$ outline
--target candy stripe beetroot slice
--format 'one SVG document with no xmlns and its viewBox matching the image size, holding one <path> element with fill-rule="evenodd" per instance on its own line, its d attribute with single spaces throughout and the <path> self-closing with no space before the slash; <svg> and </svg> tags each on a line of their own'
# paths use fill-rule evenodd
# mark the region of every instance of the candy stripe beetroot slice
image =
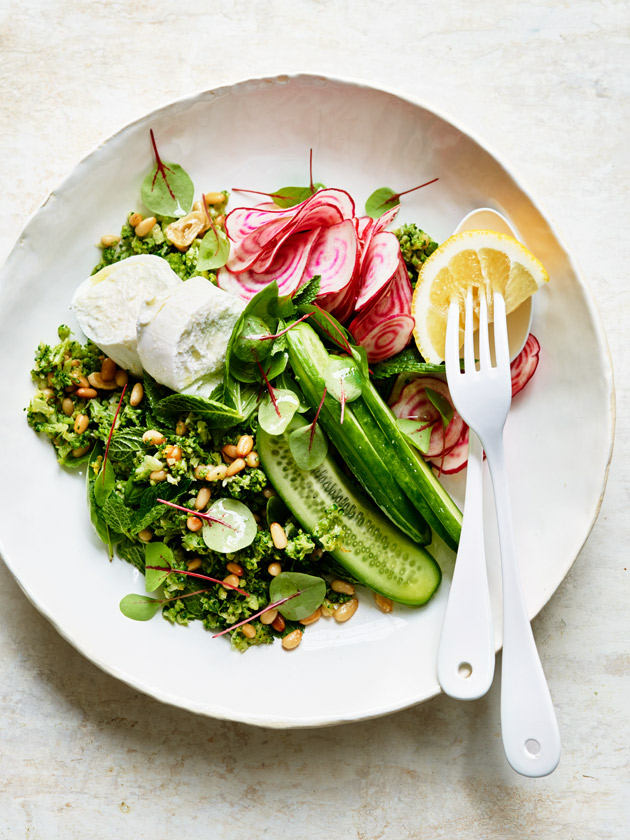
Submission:
<svg viewBox="0 0 630 840">
<path fill-rule="evenodd" d="M 399 212 L 400 206 L 398 205 L 383 213 L 378 219 L 374 220 L 374 233 L 378 233 L 384 231 L 387 226 L 393 221 Z"/>
<path fill-rule="evenodd" d="M 453 417 L 445 430 L 439 412 L 426 393 L 427 388 L 431 389 L 447 400 L 452 408 L 452 402 L 447 384 L 440 379 L 422 376 L 411 380 L 403 389 L 398 398 L 390 407 L 395 416 L 402 419 L 418 420 L 419 428 L 429 423 L 434 423 L 429 444 L 425 454 L 429 458 L 441 457 L 447 453 L 456 446 L 463 432 L 465 424 L 460 415 L 453 409 Z"/>
<path fill-rule="evenodd" d="M 530 380 L 536 371 L 539 361 L 540 345 L 537 339 L 531 334 L 530 334 L 521 352 L 511 364 L 512 398 L 521 391 Z"/>
<path fill-rule="evenodd" d="M 309 279 L 316 275 L 321 275 L 320 288 L 320 294 L 334 293 L 346 290 L 353 280 L 357 269 L 358 255 L 358 246 L 355 229 L 352 220 L 346 220 L 335 225 L 320 229 L 316 240 L 311 248 L 305 271 L 305 278 Z"/>
<path fill-rule="evenodd" d="M 460 471 L 467 465 L 468 455 L 468 447 L 469 431 L 468 426 L 464 423 L 464 428 L 460 437 L 454 447 L 440 457 L 428 459 L 433 466 L 437 467 L 440 472 L 444 474 L 454 474 Z"/>
<path fill-rule="evenodd" d="M 399 263 L 395 273 L 388 285 L 377 299 L 351 322 L 348 329 L 359 342 L 365 335 L 374 330 L 379 323 L 386 318 L 396 315 L 410 315 L 412 291 L 407 272 L 402 260 L 399 256 Z"/>
<path fill-rule="evenodd" d="M 408 315 L 395 315 L 378 324 L 373 330 L 356 343 L 366 348 L 368 362 L 377 362 L 385 359 L 402 351 L 409 341 L 413 332 L 414 320 Z"/>
<path fill-rule="evenodd" d="M 387 232 L 380 232 L 372 237 L 363 261 L 361 277 L 361 284 L 359 294 L 354 308 L 358 313 L 374 300 L 392 279 L 398 268 L 400 260 L 400 249 L 398 241 L 394 234 Z"/>
<path fill-rule="evenodd" d="M 275 280 L 278 285 L 279 295 L 291 294 L 300 286 L 311 247 L 318 234 L 318 230 L 313 230 L 295 234 L 286 241 L 285 246 L 269 269 L 263 273 L 248 271 L 233 273 L 226 267 L 221 268 L 217 275 L 217 282 L 220 288 L 227 292 L 246 300 L 250 299 L 264 287 Z"/>
<path fill-rule="evenodd" d="M 242 240 L 232 242 L 229 256 L 226 264 L 231 271 L 236 272 L 254 269 L 257 262 L 261 259 L 261 255 L 270 254 L 267 264 L 271 261 L 278 239 L 283 236 L 290 227 L 289 222 L 284 217 L 267 223 L 251 233 Z"/>
</svg>

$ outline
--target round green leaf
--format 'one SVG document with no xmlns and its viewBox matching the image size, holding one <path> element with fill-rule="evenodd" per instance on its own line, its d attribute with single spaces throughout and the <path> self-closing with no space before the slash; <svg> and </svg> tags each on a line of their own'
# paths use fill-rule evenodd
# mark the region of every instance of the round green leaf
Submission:
<svg viewBox="0 0 630 840">
<path fill-rule="evenodd" d="M 162 162 L 163 171 L 159 171 L 156 163 L 141 184 L 141 198 L 148 210 L 160 216 L 179 217 L 187 214 L 192 206 L 194 195 L 194 184 L 184 169 L 176 163 Z"/>
<path fill-rule="evenodd" d="M 388 210 L 400 204 L 397 194 L 389 188 L 384 187 L 378 189 L 371 194 L 367 200 L 365 207 L 367 215 L 374 219 L 378 218 Z"/>
<path fill-rule="evenodd" d="M 127 594 L 120 602 L 119 606 L 122 613 L 128 618 L 139 621 L 146 621 L 150 619 L 157 613 L 161 606 L 162 602 L 144 595 L 138 594 Z"/>
<path fill-rule="evenodd" d="M 312 194 L 310 187 L 287 186 L 279 189 L 271 195 L 274 203 L 281 208 L 289 208 L 295 206 L 310 197 Z"/>
<path fill-rule="evenodd" d="M 275 435 L 282 434 L 290 422 L 299 406 L 299 399 L 293 391 L 273 388 L 275 404 L 268 393 L 260 404 L 258 415 L 259 424 L 268 434 Z"/>
<path fill-rule="evenodd" d="M 313 470 L 320 466 L 326 458 L 328 450 L 327 438 L 318 424 L 299 427 L 289 435 L 288 441 L 291 452 L 298 467 L 303 470 Z"/>
<path fill-rule="evenodd" d="M 323 602 L 326 592 L 326 583 L 322 578 L 301 573 L 283 572 L 272 579 L 269 589 L 270 600 L 274 603 L 285 598 L 292 598 L 278 607 L 278 611 L 287 619 L 297 621 L 309 617 Z"/>
<path fill-rule="evenodd" d="M 199 252 L 196 265 L 196 269 L 200 271 L 216 269 L 225 265 L 229 256 L 230 248 L 229 240 L 226 234 L 222 231 L 211 228 L 204 236 L 200 244 Z"/>
<path fill-rule="evenodd" d="M 265 338 L 271 334 L 268 325 L 262 319 L 255 315 L 248 315 L 244 319 L 240 333 L 236 338 L 233 347 L 234 352 L 238 359 L 247 362 L 253 362 L 264 359 L 272 349 L 273 340 Z"/>
<path fill-rule="evenodd" d="M 217 522 L 205 522 L 202 531 L 202 536 L 206 545 L 212 550 L 222 553 L 231 553 L 249 546 L 253 541 L 257 532 L 257 524 L 250 510 L 243 503 L 231 498 L 216 500 L 207 511 L 212 516 L 221 520 L 224 524 Z"/>
<path fill-rule="evenodd" d="M 147 592 L 152 592 L 158 589 L 164 582 L 171 572 L 171 568 L 173 561 L 173 553 L 169 546 L 161 542 L 151 542 L 146 544 L 145 551 L 145 566 L 151 566 L 168 567 L 168 571 L 160 571 L 156 569 L 146 568 L 145 573 L 145 587 Z"/>
<path fill-rule="evenodd" d="M 396 418 L 397 425 L 410 442 L 419 450 L 424 454 L 428 449 L 433 428 L 433 425 L 428 425 L 423 421 L 406 418 Z"/>
<path fill-rule="evenodd" d="M 325 383 L 328 393 L 340 402 L 351 402 L 359 397 L 362 391 L 362 375 L 353 360 L 349 358 L 332 357 L 325 371 Z"/>
</svg>

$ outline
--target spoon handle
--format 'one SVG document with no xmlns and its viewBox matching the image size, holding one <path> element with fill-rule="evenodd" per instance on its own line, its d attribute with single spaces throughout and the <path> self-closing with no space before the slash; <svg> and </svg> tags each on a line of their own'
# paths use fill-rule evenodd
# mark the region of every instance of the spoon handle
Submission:
<svg viewBox="0 0 630 840">
<path fill-rule="evenodd" d="M 484 545 L 482 497 L 483 451 L 478 436 L 470 429 L 464 513 L 459 547 L 438 650 L 438 679 L 445 693 L 457 699 L 476 699 L 484 695 L 492 684 L 495 660 L 492 619 L 488 587 Z"/>
</svg>

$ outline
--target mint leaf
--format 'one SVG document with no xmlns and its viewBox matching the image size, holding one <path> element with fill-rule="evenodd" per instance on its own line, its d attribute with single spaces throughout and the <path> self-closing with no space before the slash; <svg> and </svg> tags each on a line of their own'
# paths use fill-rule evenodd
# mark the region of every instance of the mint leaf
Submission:
<svg viewBox="0 0 630 840">
<path fill-rule="evenodd" d="M 319 293 L 321 281 L 321 275 L 314 275 L 311 279 L 301 286 L 293 296 L 292 300 L 294 305 L 297 306 L 313 303 Z"/>
<path fill-rule="evenodd" d="M 210 428 L 224 428 L 242 422 L 243 418 L 238 412 L 226 405 L 207 398 L 195 395 L 174 394 L 164 398 L 155 405 L 155 413 L 158 418 L 169 418 L 193 412 L 206 421 Z"/>
</svg>

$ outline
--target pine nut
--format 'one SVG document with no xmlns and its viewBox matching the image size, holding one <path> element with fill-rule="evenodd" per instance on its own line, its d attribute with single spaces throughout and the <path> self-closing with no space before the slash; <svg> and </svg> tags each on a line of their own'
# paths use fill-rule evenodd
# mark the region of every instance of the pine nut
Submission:
<svg viewBox="0 0 630 840">
<path fill-rule="evenodd" d="M 195 532 L 199 531 L 202 527 L 203 523 L 201 519 L 195 516 L 188 516 L 186 523 L 187 527 L 191 532 Z"/>
<path fill-rule="evenodd" d="M 238 587 L 239 583 L 239 579 L 235 574 L 230 574 L 225 577 L 223 581 L 224 584 L 228 584 L 226 588 Z"/>
<path fill-rule="evenodd" d="M 223 203 L 225 200 L 225 195 L 221 192 L 209 192 L 204 195 L 205 201 L 207 205 L 214 205 Z"/>
<path fill-rule="evenodd" d="M 375 604 L 380 611 L 384 613 L 391 613 L 393 610 L 393 601 L 390 599 L 377 593 L 374 593 L 374 598 Z"/>
<path fill-rule="evenodd" d="M 211 497 L 211 493 L 209 487 L 202 487 L 199 491 L 196 498 L 195 503 L 195 510 L 202 511 L 206 507 Z"/>
<path fill-rule="evenodd" d="M 81 387 L 76 390 L 76 395 L 81 398 L 86 399 L 91 399 L 97 397 L 97 392 L 95 389 L 88 387 Z"/>
<path fill-rule="evenodd" d="M 206 480 L 211 481 L 215 481 L 222 480 L 226 477 L 227 473 L 227 467 L 223 464 L 210 468 L 210 469 L 206 476 Z"/>
<path fill-rule="evenodd" d="M 320 606 L 322 617 L 329 618 L 334 614 L 334 610 L 331 605 L 327 604 L 328 603 L 324 603 Z"/>
<path fill-rule="evenodd" d="M 149 528 L 145 528 L 139 532 L 137 536 L 140 540 L 144 542 L 150 542 L 153 536 L 153 531 Z"/>
<path fill-rule="evenodd" d="M 239 577 L 243 576 L 244 572 L 243 568 L 240 564 L 232 562 L 228 562 L 226 567 L 229 572 Z"/>
<path fill-rule="evenodd" d="M 230 444 L 226 444 L 228 445 L 223 446 L 221 451 L 224 456 L 232 460 L 232 461 L 238 457 L 237 450 L 237 446 Z"/>
<path fill-rule="evenodd" d="M 166 480 L 166 473 L 163 469 L 161 470 L 156 470 L 151 472 L 149 476 L 150 481 L 158 483 L 162 482 Z"/>
<path fill-rule="evenodd" d="M 135 228 L 143 219 L 142 215 L 134 212 L 130 216 L 128 221 L 131 226 Z"/>
<path fill-rule="evenodd" d="M 226 473 L 226 477 L 230 477 L 238 473 L 243 470 L 246 466 L 246 461 L 242 458 L 236 458 L 227 468 Z"/>
<path fill-rule="evenodd" d="M 164 435 L 160 432 L 153 429 L 149 429 L 143 434 L 142 439 L 143 442 L 156 446 L 158 446 L 164 443 L 165 439 Z"/>
<path fill-rule="evenodd" d="M 171 466 L 180 461 L 182 457 L 182 451 L 180 447 L 171 445 L 165 448 L 164 452 L 166 459 L 168 465 Z"/>
<path fill-rule="evenodd" d="M 74 367 L 79 367 L 81 364 L 80 360 L 76 359 L 74 359 L 73 361 L 72 359 L 71 366 Z M 66 360 L 67 362 L 68 358 L 66 355 Z"/>
<path fill-rule="evenodd" d="M 118 243 L 120 238 L 119 236 L 108 234 L 103 234 L 100 241 L 102 246 L 106 248 L 110 247 Z"/>
<path fill-rule="evenodd" d="M 286 548 L 288 541 L 285 531 L 281 524 L 275 522 L 270 525 L 270 532 L 275 548 L 281 550 Z"/>
<path fill-rule="evenodd" d="M 290 633 L 285 636 L 282 640 L 282 645 L 283 649 L 287 650 L 291 650 L 296 648 L 301 642 L 303 633 L 300 629 L 296 629 Z"/>
<path fill-rule="evenodd" d="M 187 563 L 187 571 L 194 571 L 202 566 L 202 560 L 199 558 L 194 558 Z"/>
<path fill-rule="evenodd" d="M 252 450 L 246 457 L 245 460 L 248 467 L 256 468 L 260 466 L 260 460 L 259 456 L 257 452 Z"/>
<path fill-rule="evenodd" d="M 88 378 L 86 377 L 77 370 L 72 370 L 70 376 L 71 381 L 76 385 L 74 386 L 86 388 L 90 385 Z"/>
<path fill-rule="evenodd" d="M 358 599 L 354 598 L 341 605 L 334 613 L 334 617 L 337 622 L 342 623 L 348 621 L 356 612 L 359 604 Z"/>
<path fill-rule="evenodd" d="M 260 622 L 264 625 L 271 625 L 276 619 L 278 615 L 278 610 L 274 608 L 263 613 L 260 617 Z"/>
<path fill-rule="evenodd" d="M 71 454 L 76 458 L 82 457 L 85 454 L 90 450 L 90 445 L 87 446 L 76 448 L 72 450 Z"/>
<path fill-rule="evenodd" d="M 224 215 L 220 215 L 215 218 L 214 223 L 215 221 L 215 226 L 222 227 L 225 221 L 225 217 Z"/>
<path fill-rule="evenodd" d="M 272 497 L 277 495 L 277 492 L 272 488 L 268 487 L 264 489 L 263 490 L 263 496 L 268 500 Z"/>
<path fill-rule="evenodd" d="M 322 614 L 321 608 L 317 608 L 317 610 L 305 619 L 302 619 L 298 622 L 304 626 L 311 625 L 320 619 Z"/>
<path fill-rule="evenodd" d="M 272 562 L 268 567 L 267 570 L 269 574 L 274 577 L 280 574 L 282 570 L 282 568 L 280 564 L 276 562 Z"/>
<path fill-rule="evenodd" d="M 120 369 L 116 371 L 114 379 L 116 384 L 119 388 L 123 388 L 128 382 L 128 375 L 127 371 Z"/>
<path fill-rule="evenodd" d="M 156 223 L 156 218 L 152 216 L 144 219 L 135 226 L 135 234 L 140 238 L 142 238 L 149 234 L 152 229 Z"/>
<path fill-rule="evenodd" d="M 202 202 L 198 200 L 193 203 L 192 208 L 193 211 L 200 211 L 204 210 Z"/>
<path fill-rule="evenodd" d="M 46 379 L 47 381 L 48 386 L 52 386 L 54 381 L 54 377 L 53 372 L 48 372 Z"/>
<path fill-rule="evenodd" d="M 282 615 L 278 614 L 271 624 L 272 628 L 277 632 L 281 632 L 286 628 L 286 623 Z"/>
<path fill-rule="evenodd" d="M 178 421 L 177 425 L 176 426 L 176 435 L 179 436 L 184 436 L 188 433 L 188 429 L 186 425 L 183 421 Z"/>
<path fill-rule="evenodd" d="M 89 374 L 87 378 L 90 385 L 95 388 L 103 390 L 112 390 L 116 388 L 116 383 L 112 380 L 106 382 L 102 378 L 101 374 L 97 372 L 92 372 L 94 373 Z"/>
<path fill-rule="evenodd" d="M 117 367 L 115 362 L 110 358 L 106 357 L 103 361 L 101 368 L 101 377 L 104 382 L 109 382 L 114 381 Z"/>
<path fill-rule="evenodd" d="M 236 445 L 236 455 L 240 458 L 244 458 L 252 451 L 254 443 L 253 437 L 249 435 L 242 435 L 239 439 Z"/>
<path fill-rule="evenodd" d="M 43 388 L 40 393 L 45 398 L 43 399 L 49 400 L 55 397 L 54 390 L 51 388 Z"/>
<path fill-rule="evenodd" d="M 142 383 L 138 382 L 133 386 L 130 397 L 130 405 L 134 407 L 140 404 L 142 400 L 144 395 L 144 391 Z"/>
<path fill-rule="evenodd" d="M 84 414 L 79 414 L 76 418 L 74 424 L 74 431 L 78 434 L 83 434 L 87 429 L 89 425 L 89 417 Z"/>
<path fill-rule="evenodd" d="M 331 585 L 331 589 L 335 592 L 350 595 L 354 595 L 355 589 L 353 585 L 345 581 L 339 580 L 337 579 L 332 581 Z"/>
<path fill-rule="evenodd" d="M 74 403 L 69 397 L 65 397 L 62 402 L 62 409 L 64 413 L 68 416 L 72 416 L 74 409 Z"/>
<path fill-rule="evenodd" d="M 241 626 L 240 628 L 242 632 L 247 638 L 252 639 L 256 637 L 256 631 L 253 625 L 248 623 Z"/>
</svg>

